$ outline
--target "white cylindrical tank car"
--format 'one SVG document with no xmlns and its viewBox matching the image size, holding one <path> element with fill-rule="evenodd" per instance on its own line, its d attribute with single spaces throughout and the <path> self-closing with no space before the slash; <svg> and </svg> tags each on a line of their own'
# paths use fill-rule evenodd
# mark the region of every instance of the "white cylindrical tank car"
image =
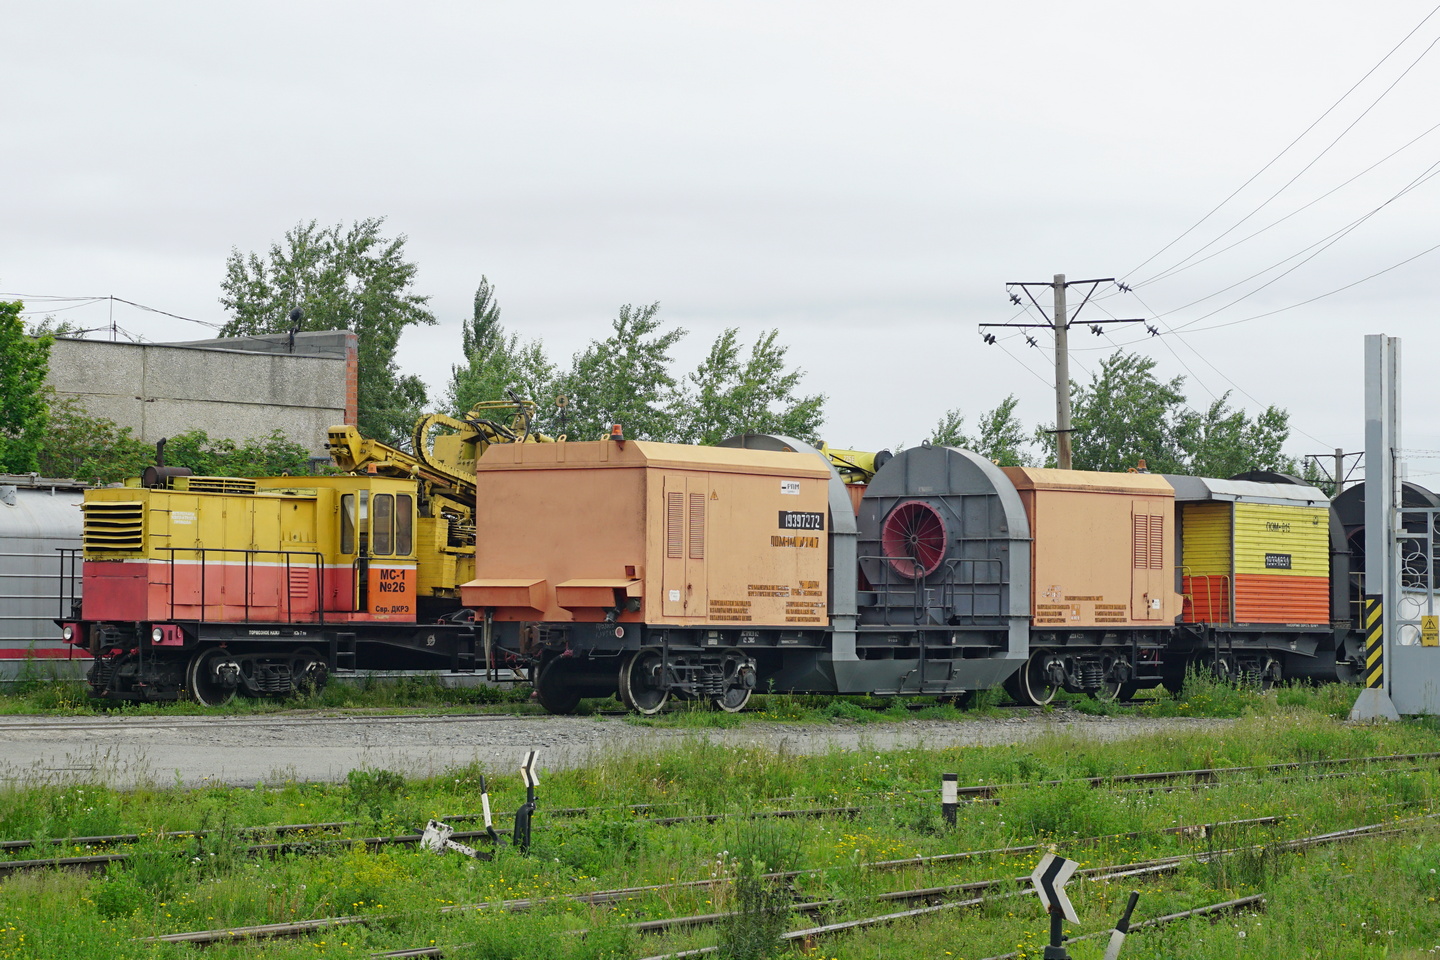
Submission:
<svg viewBox="0 0 1440 960">
<path fill-rule="evenodd" d="M 81 676 L 89 661 L 80 650 L 62 642 L 55 618 L 69 615 L 69 610 L 61 610 L 62 598 L 79 595 L 79 566 L 76 552 L 81 545 L 83 492 L 87 485 L 71 480 L 0 474 L 0 684 L 7 685 L 28 677 Z"/>
</svg>

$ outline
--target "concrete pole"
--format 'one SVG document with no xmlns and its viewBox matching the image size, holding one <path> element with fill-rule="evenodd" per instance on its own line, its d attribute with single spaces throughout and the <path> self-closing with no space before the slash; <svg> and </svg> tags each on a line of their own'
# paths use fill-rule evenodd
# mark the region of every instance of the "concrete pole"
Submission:
<svg viewBox="0 0 1440 960">
<path fill-rule="evenodd" d="M 1399 445 L 1398 403 L 1398 339 L 1382 335 L 1368 335 L 1364 337 L 1365 379 L 1365 593 L 1362 599 L 1360 630 L 1364 639 L 1363 688 L 1350 713 L 1351 720 L 1399 719 L 1389 693 L 1391 668 L 1388 661 L 1394 634 L 1394 611 L 1398 600 L 1394 565 L 1396 560 L 1395 511 L 1398 502 L 1393 452 Z"/>
<path fill-rule="evenodd" d="M 1344 455 L 1343 448 L 1335 448 L 1334 455 L 1334 479 L 1335 483 L 1334 496 L 1337 496 L 1344 491 Z"/>
<path fill-rule="evenodd" d="M 1071 412 L 1069 388 L 1068 357 L 1068 313 L 1066 303 L 1066 286 L 1064 274 L 1056 274 L 1053 283 L 1054 297 L 1053 326 L 1055 341 L 1055 357 L 1057 466 L 1062 469 L 1070 469 L 1072 465 L 1071 426 Z"/>
</svg>

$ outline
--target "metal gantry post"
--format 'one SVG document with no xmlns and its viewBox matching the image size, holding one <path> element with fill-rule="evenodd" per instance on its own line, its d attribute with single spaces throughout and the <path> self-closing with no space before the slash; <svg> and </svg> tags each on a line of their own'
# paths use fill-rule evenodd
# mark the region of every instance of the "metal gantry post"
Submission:
<svg viewBox="0 0 1440 960">
<path fill-rule="evenodd" d="M 1399 719 L 1388 689 L 1387 649 L 1393 641 L 1398 581 L 1396 560 L 1398 505 L 1395 452 L 1399 445 L 1398 391 L 1399 339 L 1381 335 L 1365 336 L 1365 501 L 1364 514 L 1366 534 L 1365 567 L 1365 594 L 1363 599 L 1361 629 L 1364 642 L 1363 688 L 1350 714 L 1352 720 Z"/>
</svg>

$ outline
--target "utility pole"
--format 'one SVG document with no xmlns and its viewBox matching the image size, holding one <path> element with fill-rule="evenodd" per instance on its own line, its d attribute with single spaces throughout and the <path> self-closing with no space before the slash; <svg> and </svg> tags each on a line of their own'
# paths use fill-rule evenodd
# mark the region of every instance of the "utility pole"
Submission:
<svg viewBox="0 0 1440 960">
<path fill-rule="evenodd" d="M 1333 454 L 1312 454 L 1306 455 L 1306 460 L 1313 460 L 1321 470 L 1327 469 L 1322 465 L 1322 459 L 1333 459 L 1333 471 L 1331 471 L 1331 478 L 1334 484 L 1334 490 L 1332 497 L 1337 496 L 1344 491 L 1344 487 L 1347 476 L 1345 465 L 1345 458 L 1357 458 L 1363 456 L 1363 451 L 1346 453 L 1342 448 L 1335 448 Z"/>
<path fill-rule="evenodd" d="M 1057 465 L 1062 469 L 1070 469 L 1072 464 L 1071 411 L 1069 387 L 1068 329 L 1100 284 L 1114 282 L 1114 277 L 1067 282 L 1064 274 L 1056 274 L 1051 282 L 1009 282 L 1006 288 L 1021 287 L 1043 317 L 1046 313 L 1030 291 L 1031 287 L 1051 287 L 1053 297 L 1053 308 L 1048 323 L 983 323 L 979 327 L 1048 328 L 1055 334 L 1055 352 L 1056 428 L 1057 446 Z M 1066 298 L 1067 286 L 1090 284 L 1083 301 L 1073 314 L 1068 313 Z M 1140 318 L 1087 321 L 1093 334 L 1102 335 L 1104 324 L 1146 322 Z M 993 334 L 982 333 L 982 337 L 988 345 L 997 342 Z M 1012 290 L 1010 296 L 1012 303 L 1019 305 L 1023 302 Z M 1146 324 L 1151 335 L 1158 335 L 1158 329 Z M 1027 335 L 1026 340 L 1035 347 L 1036 341 Z M 1121 284 L 1119 289 L 1127 293 L 1129 288 Z"/>
<path fill-rule="evenodd" d="M 1057 444 L 1057 464 L 1062 469 L 1070 469 L 1072 464 L 1071 423 L 1071 409 L 1069 389 L 1068 334 L 1068 316 L 1066 304 L 1066 283 L 1064 274 L 1055 274 L 1053 282 L 1053 326 L 1055 341 L 1056 434 Z"/>
</svg>

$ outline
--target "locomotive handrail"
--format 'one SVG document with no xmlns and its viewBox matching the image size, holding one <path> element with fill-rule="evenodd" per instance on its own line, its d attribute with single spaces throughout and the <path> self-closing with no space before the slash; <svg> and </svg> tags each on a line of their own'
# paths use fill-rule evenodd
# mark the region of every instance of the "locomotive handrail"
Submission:
<svg viewBox="0 0 1440 960">
<path fill-rule="evenodd" d="M 1206 610 L 1212 618 L 1215 614 L 1215 599 L 1213 595 L 1211 579 L 1218 576 L 1225 587 L 1224 612 L 1229 618 L 1221 622 L 1231 623 L 1235 622 L 1233 606 L 1233 589 L 1229 574 L 1214 574 L 1212 575 L 1200 575 L 1199 579 L 1203 580 L 1205 587 Z M 1191 588 L 1191 592 L 1182 594 L 1182 600 L 1188 598 L 1191 602 L 1191 622 L 1209 623 L 1218 621 L 1208 618 L 1202 619 L 1196 611 L 1194 602 L 1196 596 L 1194 588 L 1197 577 L 1191 572 L 1189 565 L 1181 565 L 1180 570 L 1182 578 L 1188 578 Z"/>
<path fill-rule="evenodd" d="M 293 606 L 293 581 L 290 574 L 292 558 L 301 557 L 314 560 L 316 574 L 316 590 L 315 613 L 320 623 L 324 623 L 325 570 L 323 554 L 318 551 L 297 551 L 241 548 L 187 547 L 166 546 L 156 548 L 169 554 L 167 566 L 169 571 L 170 617 L 174 620 L 176 613 L 176 579 L 175 575 L 176 553 L 183 552 L 197 554 L 199 559 L 200 585 L 198 603 L 199 611 L 198 622 L 206 622 L 208 554 L 241 554 L 244 559 L 244 604 L 246 619 L 250 619 L 253 593 L 252 586 L 252 565 L 256 557 L 263 555 L 276 556 L 282 560 L 285 573 L 284 597 L 286 622 L 296 622 Z"/>
<path fill-rule="evenodd" d="M 76 590 L 77 582 L 83 586 L 80 561 L 83 548 L 71 547 L 56 548 L 60 562 L 60 576 L 58 584 L 59 619 L 67 619 L 77 616 L 74 606 L 76 600 L 81 599 Z"/>
</svg>

